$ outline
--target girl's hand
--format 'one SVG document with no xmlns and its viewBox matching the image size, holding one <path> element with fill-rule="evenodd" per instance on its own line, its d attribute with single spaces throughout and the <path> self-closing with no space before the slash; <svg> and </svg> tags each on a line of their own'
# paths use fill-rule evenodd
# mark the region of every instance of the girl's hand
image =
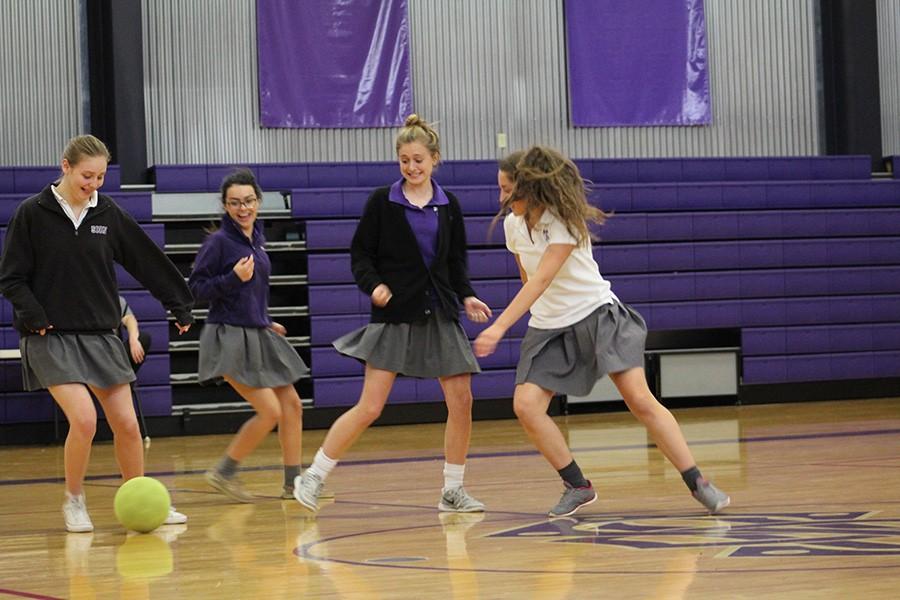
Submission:
<svg viewBox="0 0 900 600">
<path fill-rule="evenodd" d="M 464 305 L 467 317 L 471 321 L 475 323 L 482 323 L 487 322 L 492 315 L 491 309 L 483 302 L 476 297 L 472 296 L 464 299 Z"/>
<path fill-rule="evenodd" d="M 477 357 L 485 357 L 491 355 L 496 349 L 498 343 L 502 338 L 504 334 L 496 325 L 492 325 L 481 332 L 473 343 L 474 352 Z"/>
<path fill-rule="evenodd" d="M 273 321 L 270 325 L 269 328 L 276 333 L 281 336 L 286 336 L 287 331 L 285 327 L 281 324 Z"/>
<path fill-rule="evenodd" d="M 49 327 L 39 329 L 37 330 L 32 330 L 31 329 L 32 333 L 37 333 L 41 336 L 44 336 L 49 330 L 54 329 L 52 325 L 47 326 Z"/>
<path fill-rule="evenodd" d="M 145 355 L 144 350 L 138 338 L 133 337 L 129 337 L 129 344 L 131 355 L 135 363 L 139 364 L 143 362 Z"/>
<path fill-rule="evenodd" d="M 242 282 L 247 282 L 253 277 L 254 267 L 254 260 L 252 254 L 250 256 L 240 259 L 233 268 L 234 273 L 237 275 Z"/>
<path fill-rule="evenodd" d="M 390 300 L 392 296 L 392 293 L 389 287 L 385 284 L 379 284 L 373 291 L 371 295 L 371 300 L 374 305 L 378 307 L 384 307 Z"/>
<path fill-rule="evenodd" d="M 175 325 L 178 330 L 179 335 L 183 335 L 185 333 L 189 330 L 191 325 L 190 324 L 186 325 L 182 325 L 176 321 Z"/>
</svg>

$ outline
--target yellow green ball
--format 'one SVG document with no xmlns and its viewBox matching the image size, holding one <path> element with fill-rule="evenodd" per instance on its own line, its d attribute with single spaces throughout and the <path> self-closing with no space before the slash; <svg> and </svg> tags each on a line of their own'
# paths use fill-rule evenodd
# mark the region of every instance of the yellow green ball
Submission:
<svg viewBox="0 0 900 600">
<path fill-rule="evenodd" d="M 168 515 L 171 503 L 168 491 L 162 483 L 155 479 L 148 477 L 136 477 L 124 483 L 117 491 L 114 501 L 114 510 L 117 520 L 127 529 L 144 533 L 152 531 L 164 523 Z"/>
</svg>

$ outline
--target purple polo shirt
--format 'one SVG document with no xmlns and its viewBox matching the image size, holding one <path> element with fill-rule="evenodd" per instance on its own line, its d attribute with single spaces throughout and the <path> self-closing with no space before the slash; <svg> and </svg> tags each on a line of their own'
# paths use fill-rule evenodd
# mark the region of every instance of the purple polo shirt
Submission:
<svg viewBox="0 0 900 600">
<path fill-rule="evenodd" d="M 444 190 L 432 179 L 433 196 L 429 203 L 422 208 L 410 203 L 403 193 L 402 185 L 405 180 L 401 179 L 390 186 L 389 201 L 402 205 L 407 209 L 405 213 L 408 222 L 415 236 L 426 267 L 430 269 L 437 251 L 438 231 L 439 226 L 438 219 L 438 206 L 447 205 L 449 201 Z"/>
</svg>

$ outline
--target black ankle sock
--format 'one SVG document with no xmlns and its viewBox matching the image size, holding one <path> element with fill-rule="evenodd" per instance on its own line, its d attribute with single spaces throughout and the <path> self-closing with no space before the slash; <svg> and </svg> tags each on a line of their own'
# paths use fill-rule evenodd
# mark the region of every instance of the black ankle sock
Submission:
<svg viewBox="0 0 900 600">
<path fill-rule="evenodd" d="M 698 481 L 702 476 L 700 471 L 697 466 L 694 466 L 681 473 L 682 478 L 687 486 L 692 492 L 697 490 L 698 486 Z"/>
<path fill-rule="evenodd" d="M 297 465 L 284 465 L 284 486 L 293 488 L 294 482 L 295 477 L 300 475 L 301 468 L 299 464 Z"/>
<path fill-rule="evenodd" d="M 572 462 L 562 469 L 557 471 L 562 479 L 573 487 L 577 488 L 590 487 L 590 481 L 586 480 L 580 468 L 573 459 Z"/>
</svg>

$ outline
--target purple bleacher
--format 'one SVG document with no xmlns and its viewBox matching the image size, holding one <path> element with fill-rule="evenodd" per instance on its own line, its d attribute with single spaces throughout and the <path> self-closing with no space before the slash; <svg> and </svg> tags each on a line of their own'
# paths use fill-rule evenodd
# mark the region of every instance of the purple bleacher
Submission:
<svg viewBox="0 0 900 600">
<path fill-rule="evenodd" d="M 0 397 L 0 406 L 3 406 L 3 423 L 23 423 L 49 421 L 53 420 L 54 416 L 55 404 L 48 392 L 44 391 L 32 392 L 25 392 L 3 393 Z"/>
<path fill-rule="evenodd" d="M 374 162 L 370 163 L 356 163 L 356 185 L 373 188 L 388 185 L 400 178 L 400 174 L 397 162 Z M 439 180 L 444 170 L 440 167 L 434 174 L 435 178 Z"/>
<path fill-rule="evenodd" d="M 764 211 L 641 213 L 614 214 L 602 227 L 594 229 L 602 242 L 624 242 L 762 238 L 766 239 L 850 236 L 882 236 L 900 232 L 900 208 L 845 209 L 837 219 L 833 210 Z M 309 220 L 306 225 L 306 239 L 309 249 L 348 249 L 358 221 L 356 218 Z M 498 222 L 489 239 L 486 235 L 493 217 L 472 216 L 466 218 L 467 239 L 470 245 L 504 245 L 502 222 Z"/>
<path fill-rule="evenodd" d="M 369 299 L 354 285 L 348 284 L 346 285 L 320 286 L 310 286 L 308 306 L 311 314 L 358 314 L 368 312 Z"/>
<path fill-rule="evenodd" d="M 594 159 L 590 161 L 591 167 L 589 172 L 582 172 L 582 176 L 585 177 L 598 184 L 613 183 L 624 183 L 637 181 L 638 165 L 638 159 Z"/>
<path fill-rule="evenodd" d="M 496 183 L 498 170 L 497 162 L 492 160 L 465 160 L 461 161 L 445 161 L 434 175 L 439 182 L 443 180 L 445 175 L 450 174 L 446 185 L 460 186 L 473 185 L 479 185 L 487 183 Z"/>
<path fill-rule="evenodd" d="M 362 376 L 340 377 L 319 378 L 314 381 L 314 401 L 316 407 L 333 406 L 351 406 L 357 402 L 362 388 Z M 389 400 L 392 403 L 434 402 L 443 401 L 442 393 L 437 382 L 433 379 L 400 378 L 395 381 Z M 514 388 L 515 370 L 496 370 L 483 372 L 472 379 L 472 395 L 477 399 L 499 398 L 510 397 Z"/>
<path fill-rule="evenodd" d="M 310 341 L 312 345 L 324 345 L 329 344 L 339 337 L 347 333 L 365 325 L 369 322 L 369 312 L 364 314 L 348 315 L 312 315 L 310 318 Z"/>
<path fill-rule="evenodd" d="M 871 175 L 871 158 L 866 155 L 856 155 L 854 156 L 826 156 L 812 157 L 810 161 L 810 179 L 869 179 Z"/>
<path fill-rule="evenodd" d="M 808 327 L 790 326 L 778 327 L 744 328 L 742 336 L 742 353 L 746 356 L 756 356 L 816 353 L 878 351 L 900 350 L 900 323 L 855 324 L 833 324 Z"/>
<path fill-rule="evenodd" d="M 608 212 L 641 212 L 771 210 L 793 209 L 881 207 L 900 206 L 900 180 L 843 180 L 827 182 L 806 181 L 730 183 L 726 182 L 704 183 L 609 184 L 595 186 L 590 195 L 591 201 Z M 359 216 L 371 188 L 313 188 L 292 190 L 293 204 L 292 215 L 297 218 L 353 218 Z M 465 215 L 494 215 L 498 208 L 496 186 L 450 186 L 446 189 L 456 194 Z"/>
<path fill-rule="evenodd" d="M 7 393 L 0 395 L 0 423 L 21 423 L 51 421 L 54 417 L 54 403 L 48 392 L 44 391 L 35 392 L 19 392 Z M 166 384 L 156 386 L 140 386 L 138 390 L 140 395 L 142 410 L 146 416 L 170 416 L 172 411 L 172 400 L 171 387 Z M 61 411 L 56 413 L 57 418 L 64 420 Z"/>
<path fill-rule="evenodd" d="M 727 159 L 721 158 L 694 158 L 692 159 L 683 159 L 681 167 L 682 171 L 682 180 L 687 181 L 722 181 L 726 180 L 726 165 Z"/>
<path fill-rule="evenodd" d="M 168 353 L 162 354 L 148 354 L 137 373 L 137 381 L 140 386 L 164 385 L 168 384 L 170 379 L 170 358 Z"/>
<path fill-rule="evenodd" d="M 308 177 L 309 187 L 315 188 L 320 187 L 330 187 L 353 186 L 358 185 L 356 181 L 356 168 L 354 164 L 349 164 L 341 162 L 333 162 L 331 163 L 312 163 L 308 164 Z"/>
<path fill-rule="evenodd" d="M 123 290 L 119 292 L 128 302 L 139 321 L 142 320 L 166 320 L 166 313 L 161 304 L 147 291 L 142 290 L 138 291 L 133 291 Z"/>
<path fill-rule="evenodd" d="M 885 352 L 872 352 L 817 354 L 809 354 L 763 357 L 746 357 L 743 362 L 743 381 L 747 384 L 755 384 L 818 381 L 891 377 L 900 376 L 900 351 L 889 351 Z"/>
<path fill-rule="evenodd" d="M 207 165 L 154 165 L 153 170 L 156 192 L 200 192 L 213 191 L 208 189 L 207 170 Z"/>
<path fill-rule="evenodd" d="M 894 263 L 900 255 L 900 237 L 868 238 L 845 238 L 719 242 L 602 245 L 594 247 L 594 254 L 604 274 L 708 270 L 747 269 L 858 265 L 888 265 Z M 349 253 L 309 255 L 308 264 L 308 276 L 310 284 L 352 282 Z M 513 278 L 517 273 L 514 262 L 507 259 L 505 264 L 481 265 L 482 261 L 499 260 L 502 250 L 469 250 L 469 261 L 478 276 L 490 276 L 494 273 L 504 272 Z"/>
<path fill-rule="evenodd" d="M 265 191 L 286 191 L 295 188 L 302 188 L 309 187 L 309 173 L 306 165 L 283 164 L 270 163 L 272 164 L 260 164 L 255 169 L 255 173 L 260 187 Z"/>
<path fill-rule="evenodd" d="M 670 159 L 662 158 L 664 159 L 642 159 L 637 161 L 637 181 L 646 182 L 663 182 L 682 181 L 682 159 L 678 158 Z"/>
<path fill-rule="evenodd" d="M 642 314 L 651 330 L 662 330 L 777 326 L 800 325 L 819 325 L 833 323 L 888 323 L 900 321 L 900 295 L 894 294 L 872 296 L 835 295 L 824 297 L 758 298 L 643 303 L 635 303 L 634 307 Z"/>
<path fill-rule="evenodd" d="M 15 193 L 14 167 L 0 167 L 0 194 Z"/>
<path fill-rule="evenodd" d="M 13 317 L 13 311 L 11 303 L 4 297 L 0 297 L 0 323 L 5 324 L 12 323 Z"/>
<path fill-rule="evenodd" d="M 35 166 L 5 167 L 2 174 L 5 181 L 0 186 L 0 193 L 16 193 L 30 195 L 38 192 L 61 176 L 61 166 Z M 103 192 L 114 191 L 120 189 L 120 170 L 118 165 L 108 165 L 103 187 Z"/>
</svg>

